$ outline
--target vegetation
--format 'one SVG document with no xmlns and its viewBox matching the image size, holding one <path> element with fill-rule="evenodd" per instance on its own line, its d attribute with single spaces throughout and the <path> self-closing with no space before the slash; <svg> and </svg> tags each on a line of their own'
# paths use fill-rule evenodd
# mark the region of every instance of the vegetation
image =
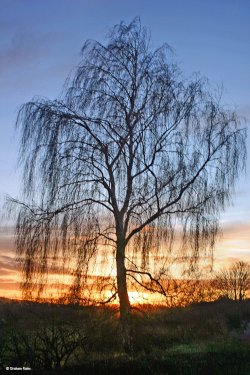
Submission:
<svg viewBox="0 0 250 375">
<path fill-rule="evenodd" d="M 105 45 L 95 41 L 87 41 L 82 50 L 82 60 L 74 75 L 67 81 L 63 95 L 58 100 L 36 99 L 23 105 L 18 115 L 17 124 L 21 134 L 20 158 L 24 167 L 24 198 L 18 205 L 17 236 L 17 249 L 25 276 L 23 286 L 25 291 L 31 294 L 34 285 L 38 286 L 37 292 L 41 293 L 47 280 L 46 275 L 56 270 L 71 276 L 73 296 L 81 298 L 81 291 L 85 289 L 87 276 L 95 274 L 91 267 L 99 258 L 104 262 L 112 256 L 117 278 L 108 289 L 113 291 L 107 300 L 112 301 L 118 294 L 124 345 L 128 351 L 132 350 L 131 306 L 128 291 L 128 282 L 147 289 L 167 295 L 162 280 L 168 278 L 167 262 L 177 238 L 181 245 L 181 257 L 190 261 L 190 269 L 194 268 L 201 251 L 212 250 L 217 231 L 219 214 L 229 201 L 234 184 L 245 163 L 245 131 L 240 128 L 239 120 L 233 112 L 225 110 L 220 103 L 220 96 L 208 88 L 206 81 L 196 76 L 186 80 L 172 59 L 170 48 L 166 45 L 152 51 L 149 34 L 138 18 L 128 25 L 121 23 L 113 28 Z M 159 265 L 153 269 L 149 254 L 156 256 L 163 250 Z"/>
<path fill-rule="evenodd" d="M 247 293 L 250 288 L 250 264 L 246 262 L 238 261 L 233 264 L 227 269 L 225 268 L 219 272 L 214 281 L 213 285 L 216 290 L 218 290 L 221 296 L 240 301 L 246 298 Z"/>
<path fill-rule="evenodd" d="M 121 338 L 121 330 L 118 317 L 118 307 L 83 307 L 42 304 L 27 302 L 18 302 L 0 303 L 0 327 L 1 331 L 0 350 L 1 366 L 4 370 L 5 366 L 20 367 L 24 366 L 32 368 L 32 373 L 41 374 L 86 374 L 90 375 L 135 374 L 139 372 L 144 374 L 157 375 L 163 374 L 174 375 L 247 375 L 250 371 L 250 300 L 238 302 L 225 299 L 210 303 L 202 303 L 183 308 L 169 308 L 145 305 L 132 311 L 132 326 L 134 341 L 134 354 L 127 355 L 124 351 Z"/>
</svg>

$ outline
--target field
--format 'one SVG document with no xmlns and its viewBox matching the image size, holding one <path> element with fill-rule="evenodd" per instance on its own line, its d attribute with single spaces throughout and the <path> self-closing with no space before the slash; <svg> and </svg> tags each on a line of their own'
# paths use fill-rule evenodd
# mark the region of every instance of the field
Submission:
<svg viewBox="0 0 250 375">
<path fill-rule="evenodd" d="M 120 337 L 119 317 L 117 308 L 65 306 L 12 301 L 2 299 L 0 303 L 0 364 L 2 373 L 6 373 L 6 367 L 29 368 L 36 374 L 66 374 L 109 375 L 116 374 L 165 375 L 250 375 L 250 299 L 239 303 L 228 300 L 192 305 L 182 308 L 172 308 L 141 306 L 133 310 L 133 324 L 134 352 L 130 355 L 124 354 Z"/>
</svg>

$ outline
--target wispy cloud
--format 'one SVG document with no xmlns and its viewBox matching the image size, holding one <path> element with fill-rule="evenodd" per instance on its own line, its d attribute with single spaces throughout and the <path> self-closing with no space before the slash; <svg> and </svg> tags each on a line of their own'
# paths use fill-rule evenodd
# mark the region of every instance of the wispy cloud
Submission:
<svg viewBox="0 0 250 375">
<path fill-rule="evenodd" d="M 50 52 L 51 46 L 55 37 L 55 33 L 45 33 L 41 35 L 36 35 L 26 32 L 17 32 L 8 37 L 5 42 L 0 44 L 0 75 L 4 75 L 8 71 L 13 70 L 18 71 L 22 69 L 24 65 L 29 66 L 33 64 L 36 60 L 41 59 L 45 59 Z"/>
<path fill-rule="evenodd" d="M 215 256 L 215 270 L 226 267 L 233 262 L 240 260 L 250 261 L 250 222 L 240 223 L 241 222 L 229 223 L 231 224 L 224 225 L 222 237 L 218 240 L 214 254 Z M 20 267 L 18 263 L 15 259 L 15 252 L 13 240 L 13 230 L 5 231 L 0 229 L 0 295 L 3 295 L 4 290 L 10 294 L 12 290 L 17 292 L 18 288 L 18 282 L 20 279 Z M 55 263 L 50 272 L 57 278 L 62 277 L 62 270 Z M 180 264 L 186 259 L 179 258 L 175 260 Z M 70 271 L 64 270 L 67 276 L 69 277 L 71 273 Z M 98 277 L 93 274 L 92 276 L 93 280 Z"/>
<path fill-rule="evenodd" d="M 12 257 L 4 255 L 0 255 L 0 275 L 2 275 L 2 273 L 5 269 L 6 270 L 9 272 L 14 272 L 19 271 L 19 266 L 17 261 Z"/>
<path fill-rule="evenodd" d="M 250 222 L 240 223 L 241 222 L 237 222 L 235 223 L 231 223 L 227 225 L 224 226 L 223 231 L 223 239 L 227 241 L 231 241 L 234 240 L 238 241 L 243 240 L 247 242 L 250 247 Z M 250 252 L 250 248 L 249 246 L 249 250 Z"/>
<path fill-rule="evenodd" d="M 225 226 L 224 226 L 222 235 L 216 246 L 215 256 L 215 260 L 214 264 L 216 269 L 227 267 L 230 264 L 240 260 L 250 262 L 250 222 L 241 223 L 237 222 L 238 223 L 231 223 Z"/>
</svg>

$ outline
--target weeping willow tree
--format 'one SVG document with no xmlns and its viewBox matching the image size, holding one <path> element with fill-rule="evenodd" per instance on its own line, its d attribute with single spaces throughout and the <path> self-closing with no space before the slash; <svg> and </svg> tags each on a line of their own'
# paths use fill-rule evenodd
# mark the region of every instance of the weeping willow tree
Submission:
<svg viewBox="0 0 250 375">
<path fill-rule="evenodd" d="M 72 291 L 77 294 L 88 273 L 91 260 L 111 251 L 115 263 L 116 273 L 113 296 L 118 295 L 124 344 L 130 348 L 131 338 L 130 315 L 131 307 L 128 291 L 128 280 L 154 290 L 164 293 L 164 287 L 150 271 L 150 253 L 160 251 L 167 257 L 173 246 L 176 233 L 181 233 L 183 256 L 190 255 L 193 265 L 202 252 L 210 251 L 213 247 L 218 227 L 218 215 L 229 201 L 235 181 L 244 167 L 245 153 L 245 135 L 235 114 L 222 108 L 220 101 L 209 89 L 205 80 L 196 76 L 186 80 L 172 59 L 170 47 L 164 45 L 154 51 L 151 47 L 149 34 L 137 18 L 128 25 L 121 23 L 112 29 L 105 45 L 95 41 L 87 41 L 82 50 L 82 60 L 74 73 L 66 82 L 63 93 L 57 101 L 37 98 L 23 105 L 18 114 L 17 125 L 21 132 L 20 155 L 24 171 L 24 196 L 18 206 L 19 213 L 16 227 L 17 249 L 24 272 L 23 290 L 29 291 L 35 284 L 39 290 L 46 284 L 46 276 L 51 266 L 70 265 L 75 258 Z M 149 277 L 149 283 L 145 284 L 141 276 Z"/>
</svg>

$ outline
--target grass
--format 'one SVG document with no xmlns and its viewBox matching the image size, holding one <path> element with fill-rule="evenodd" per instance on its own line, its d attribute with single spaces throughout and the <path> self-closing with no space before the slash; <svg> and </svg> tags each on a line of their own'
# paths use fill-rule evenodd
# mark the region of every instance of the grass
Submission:
<svg viewBox="0 0 250 375">
<path fill-rule="evenodd" d="M 35 374 L 65 374 L 110 375 L 114 374 L 185 375 L 250 375 L 250 343 L 241 341 L 241 335 L 246 324 L 250 319 L 250 300 L 245 301 L 240 305 L 232 301 L 225 300 L 211 303 L 203 303 L 183 308 L 175 308 L 169 309 L 162 307 L 142 306 L 141 311 L 135 310 L 133 316 L 134 353 L 130 357 L 123 352 L 121 343 L 119 322 L 117 310 L 109 308 L 80 307 L 19 302 L 0 303 L 0 365 L 4 372 L 5 366 L 30 366 Z"/>
</svg>

